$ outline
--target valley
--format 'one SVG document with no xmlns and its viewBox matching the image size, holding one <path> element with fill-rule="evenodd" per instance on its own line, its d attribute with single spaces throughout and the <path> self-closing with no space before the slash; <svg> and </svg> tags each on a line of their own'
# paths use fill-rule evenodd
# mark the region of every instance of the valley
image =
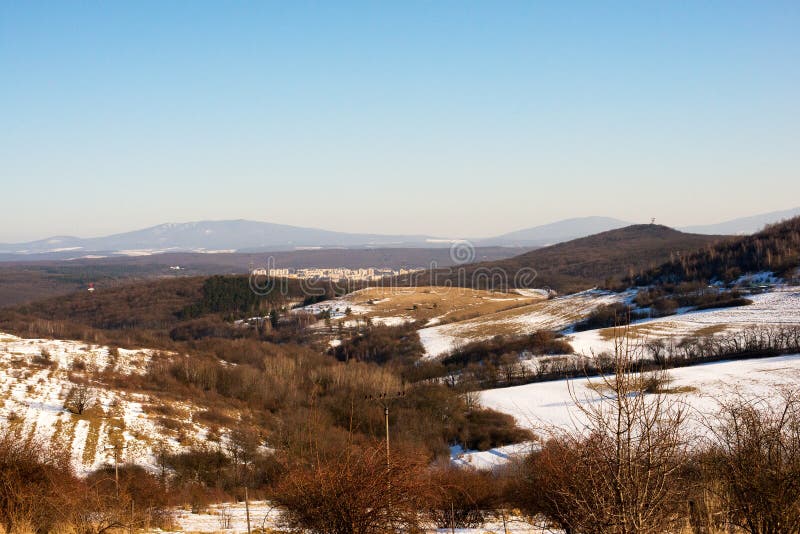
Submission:
<svg viewBox="0 0 800 534">
<path fill-rule="evenodd" d="M 548 450 L 551 440 L 580 435 L 599 420 L 592 410 L 612 400 L 606 393 L 618 380 L 658 384 L 642 398 L 680 403 L 686 415 L 680 426 L 689 440 L 703 440 L 722 406 L 740 399 L 772 399 L 800 387 L 800 289 L 785 259 L 777 271 L 735 271 L 730 266 L 746 259 L 750 243 L 766 243 L 777 252 L 796 234 L 770 229 L 762 235 L 710 240 L 702 246 L 742 251 L 714 268 L 728 277 L 657 280 L 677 262 L 703 261 L 663 249 L 664 264 L 641 269 L 632 279 L 630 264 L 638 264 L 663 237 L 662 229 L 636 227 L 537 250 L 541 258 L 596 247 L 636 234 L 636 245 L 598 288 L 595 276 L 583 275 L 575 292 L 530 282 L 529 287 L 471 287 L 467 284 L 407 285 L 401 275 L 343 283 L 335 277 L 289 278 L 284 271 L 269 272 L 273 284 L 261 291 L 250 275 L 201 275 L 125 281 L 0 309 L 0 414 L 4 438 L 58 456 L 79 485 L 121 467 L 127 484 L 154 483 L 174 488 L 171 495 L 152 496 L 150 510 L 159 509 L 161 525 L 178 531 L 241 529 L 243 490 L 265 526 L 279 530 L 296 521 L 295 499 L 307 499 L 311 488 L 292 486 L 311 476 L 317 491 L 342 491 L 336 467 L 356 454 L 368 479 L 387 475 L 373 462 L 389 431 L 393 443 L 389 466 L 430 489 L 441 483 L 460 485 L 459 492 L 487 491 L 492 503 L 473 509 L 476 519 L 461 524 L 492 528 L 502 519 L 510 532 L 544 528 L 541 515 L 511 512 L 515 499 L 496 493 L 505 484 L 518 484 L 513 473 Z M 437 520 L 437 506 L 473 506 L 450 495 L 430 510 L 428 528 L 449 523 Z M 309 453 L 327 458 L 308 472 Z M 537 260 L 525 255 L 511 261 L 524 267 Z M 648 285 L 625 285 L 636 278 L 649 280 Z M 355 477 L 360 492 L 371 487 Z M 610 257 L 592 265 L 609 265 Z"/>
</svg>

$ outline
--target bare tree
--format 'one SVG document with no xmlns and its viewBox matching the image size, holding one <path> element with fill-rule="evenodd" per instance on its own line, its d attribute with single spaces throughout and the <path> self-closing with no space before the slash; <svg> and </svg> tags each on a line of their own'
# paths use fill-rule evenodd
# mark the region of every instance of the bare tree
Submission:
<svg viewBox="0 0 800 534">
<path fill-rule="evenodd" d="M 682 399 L 667 394 L 654 384 L 663 383 L 666 377 L 633 373 L 639 353 L 626 335 L 616 339 L 612 372 L 594 381 L 591 385 L 599 399 L 587 400 L 571 385 L 571 394 L 578 410 L 575 429 L 552 429 L 552 437 L 540 453 L 534 453 L 527 468 L 529 495 L 527 501 L 568 532 L 615 534 L 643 534 L 679 531 L 685 522 L 680 470 L 686 460 L 688 447 L 682 431 L 686 411 Z"/>
<path fill-rule="evenodd" d="M 95 391 L 87 383 L 83 382 L 72 386 L 66 397 L 64 405 L 65 409 L 77 415 L 81 415 L 95 403 Z"/>
</svg>

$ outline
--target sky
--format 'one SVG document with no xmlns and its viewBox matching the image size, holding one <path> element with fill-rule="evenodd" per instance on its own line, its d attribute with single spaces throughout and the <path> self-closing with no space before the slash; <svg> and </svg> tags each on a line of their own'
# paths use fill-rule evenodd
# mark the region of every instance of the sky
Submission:
<svg viewBox="0 0 800 534">
<path fill-rule="evenodd" d="M 800 205 L 800 1 L 615 2 L 410 1 L 394 2 L 146 2 L 0 1 L 0 242 L 18 242 L 56 235 L 99 236 L 169 222 L 241 218 L 343 231 L 485 237 L 570 217 L 602 215 L 638 222 L 657 221 L 676 226 L 707 223 Z"/>
</svg>

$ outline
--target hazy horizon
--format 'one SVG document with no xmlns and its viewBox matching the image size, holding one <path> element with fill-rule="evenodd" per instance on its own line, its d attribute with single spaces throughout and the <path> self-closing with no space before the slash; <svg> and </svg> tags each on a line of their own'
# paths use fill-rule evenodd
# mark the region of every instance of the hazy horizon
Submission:
<svg viewBox="0 0 800 534">
<path fill-rule="evenodd" d="M 143 227 L 129 228 L 120 231 L 94 235 L 58 234 L 49 234 L 26 240 L 8 241 L 3 244 L 30 242 L 56 237 L 96 238 L 142 230 L 172 223 L 177 225 L 206 222 L 227 222 L 239 220 L 268 223 L 281 225 L 286 224 L 275 221 L 260 221 L 253 219 L 236 218 L 238 219 L 211 219 L 203 220 L 167 221 Z M 543 226 L 575 219 L 600 218 L 617 219 L 632 224 L 650 224 L 653 220 L 634 221 L 622 219 L 609 215 L 587 215 L 589 216 L 567 217 L 561 219 L 534 224 L 523 228 L 515 228 L 493 234 L 479 235 L 455 234 L 449 235 L 437 234 L 430 232 L 418 232 L 417 234 L 433 238 L 452 239 L 478 239 L 499 237 L 506 234 L 539 226 Z M 328 227 L 316 227 L 305 225 L 288 225 L 320 230 L 358 234 L 411 235 L 416 235 L 410 232 L 372 232 L 365 230 L 340 230 Z M 694 226 L 702 226 L 708 223 L 702 223 L 695 225 L 671 224 L 655 217 L 654 223 L 678 229 Z M 743 214 L 733 220 L 741 219 L 765 214 Z M 731 219 L 715 221 L 709 221 L 708 224 L 715 224 L 731 222 Z M 796 207 L 783 210 L 776 210 L 776 212 L 800 210 Z"/>
<path fill-rule="evenodd" d="M 0 243 L 23 242 L 57 235 L 100 236 L 180 221 L 245 219 L 347 232 L 487 237 L 572 217 L 606 216 L 634 222 L 656 221 L 674 227 L 712 223 L 789 208 L 786 199 L 800 199 L 800 165 L 796 154 L 800 131 L 800 4 L 792 2 L 751 2 L 709 2 L 701 5 L 575 2 L 570 4 L 422 2 L 309 4 L 261 3 L 0 3 L 0 116 L 0 184 L 4 188 Z"/>
</svg>

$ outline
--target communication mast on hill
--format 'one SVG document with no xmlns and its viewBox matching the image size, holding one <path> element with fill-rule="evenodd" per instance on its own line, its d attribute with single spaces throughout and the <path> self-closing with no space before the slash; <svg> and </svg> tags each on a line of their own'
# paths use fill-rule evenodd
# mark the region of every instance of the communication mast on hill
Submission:
<svg viewBox="0 0 800 534">
<path fill-rule="evenodd" d="M 656 218 L 654 217 L 651 218 L 651 223 L 649 224 L 653 225 L 655 222 Z"/>
</svg>

